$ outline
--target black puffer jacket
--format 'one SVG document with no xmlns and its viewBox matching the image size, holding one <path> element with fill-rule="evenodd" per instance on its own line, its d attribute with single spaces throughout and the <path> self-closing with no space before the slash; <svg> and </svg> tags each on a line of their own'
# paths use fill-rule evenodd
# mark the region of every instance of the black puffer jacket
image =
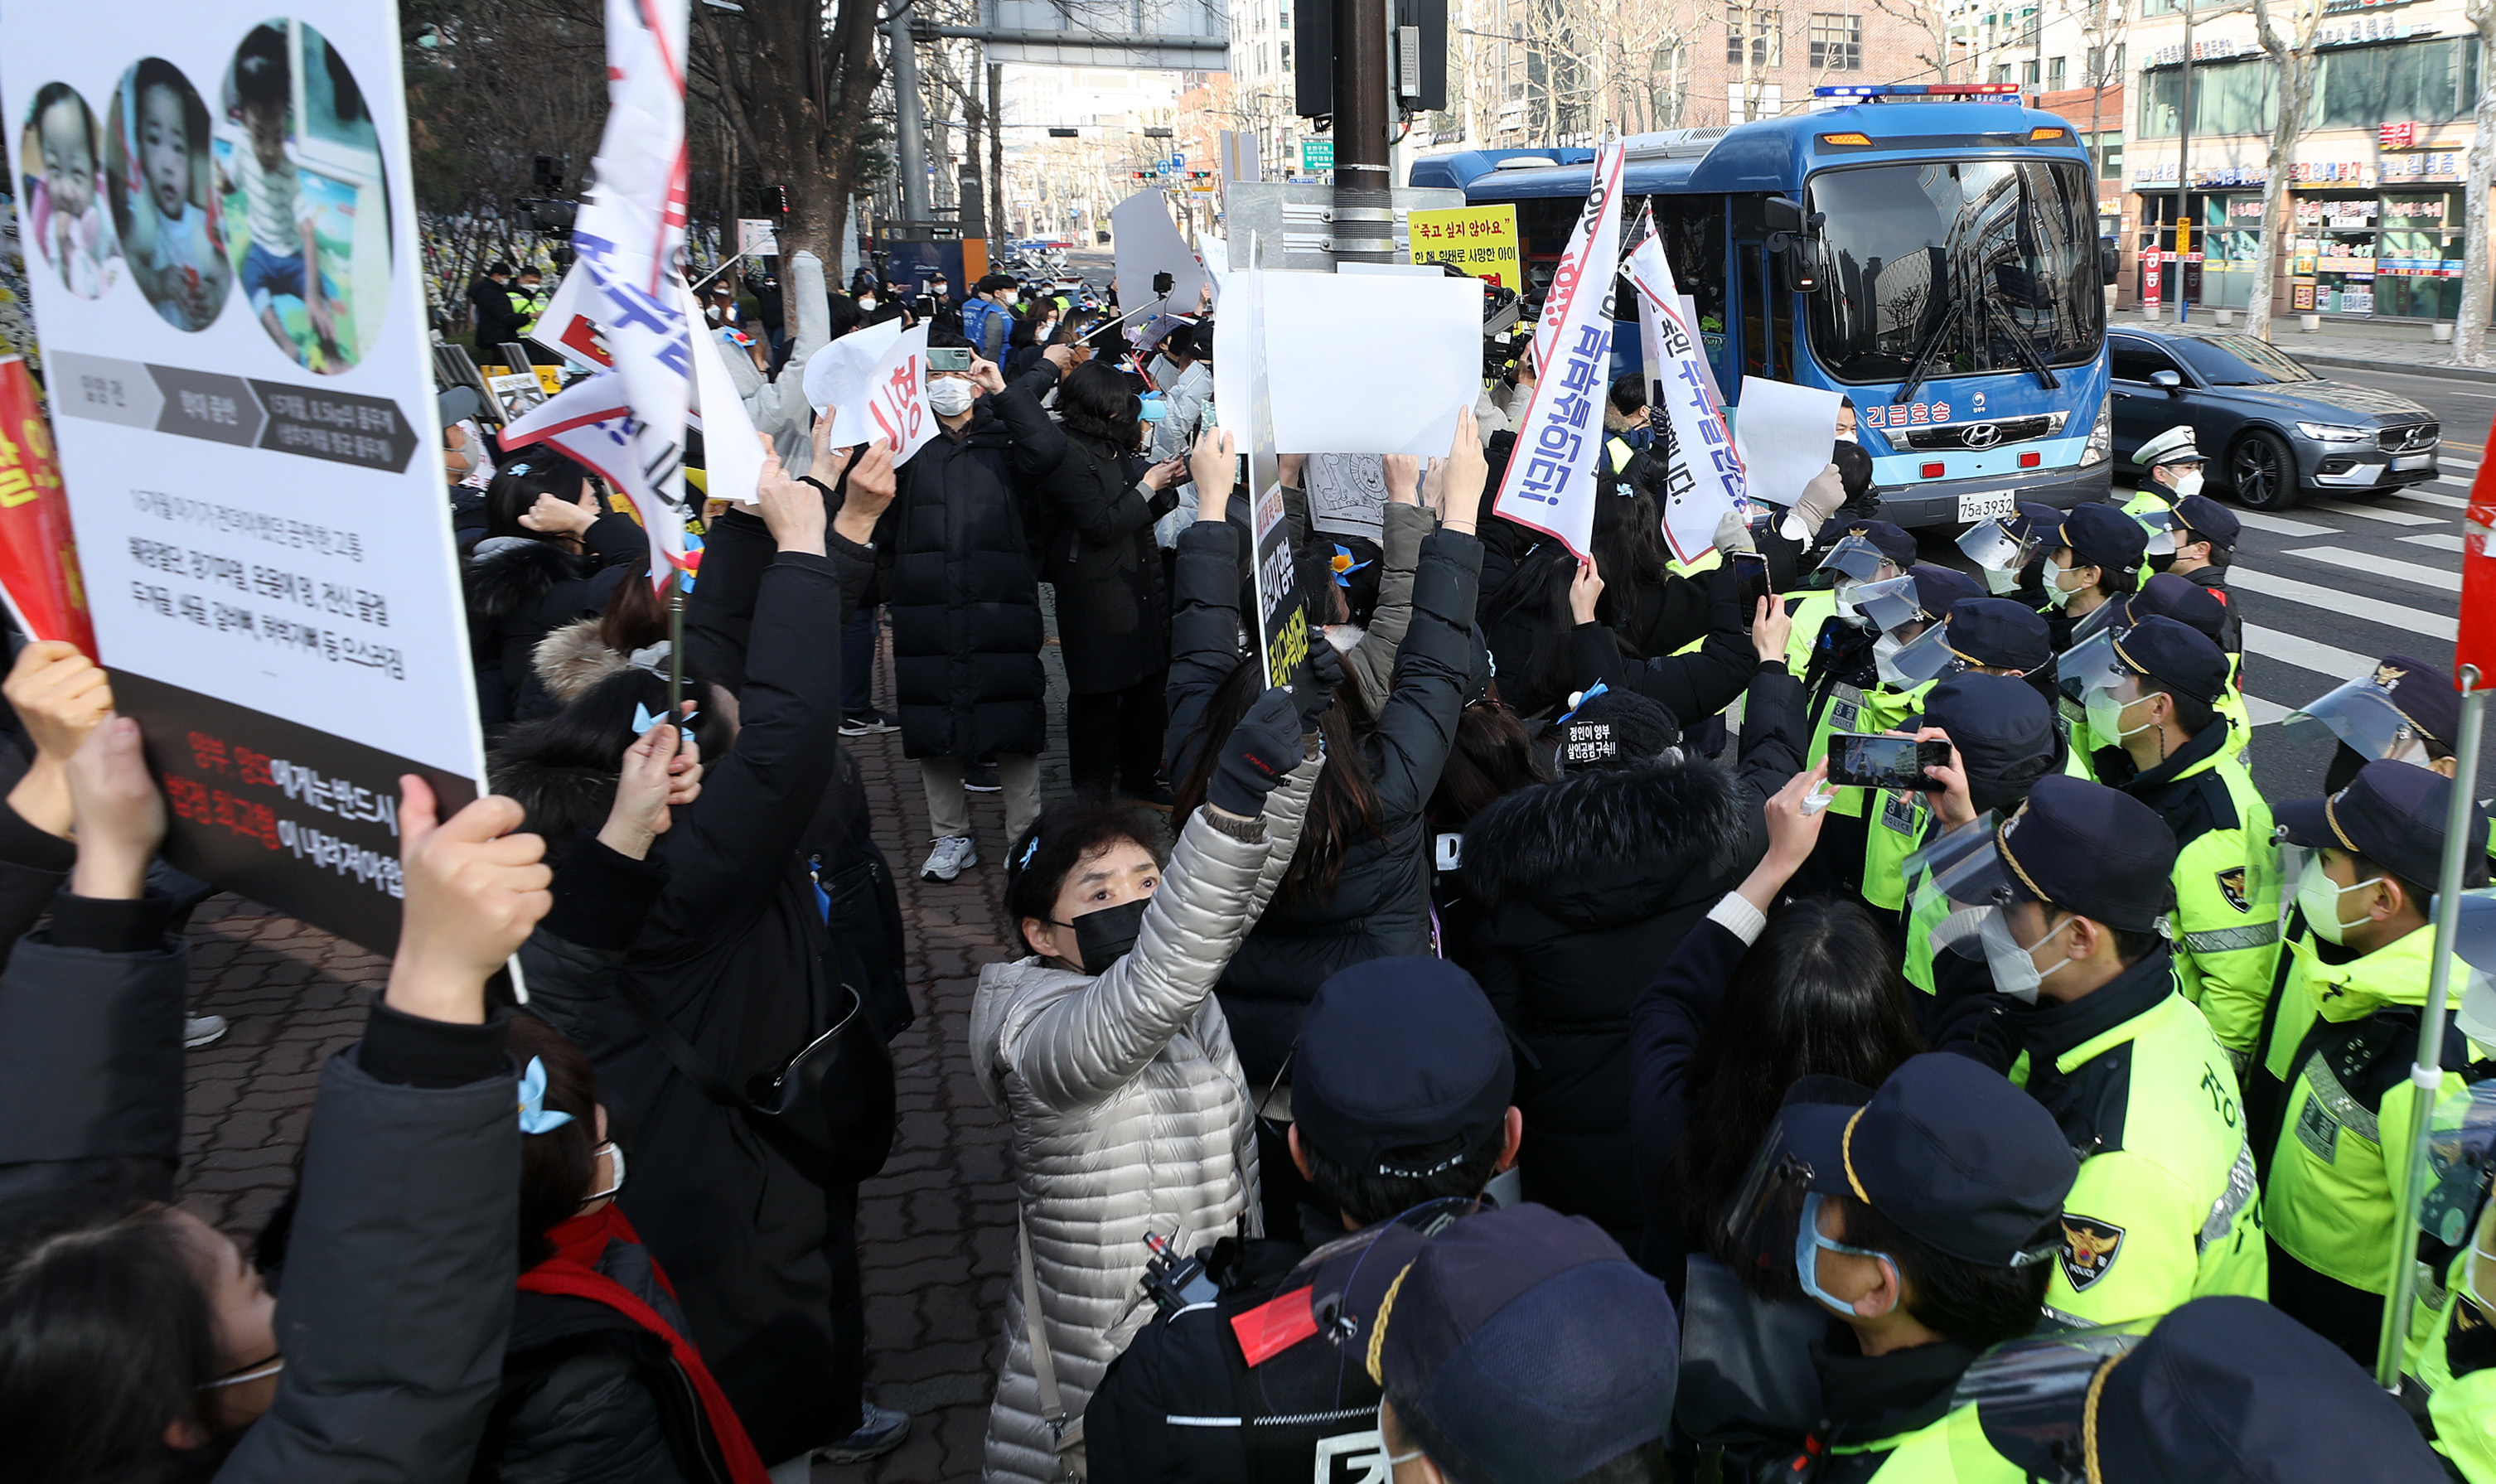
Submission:
<svg viewBox="0 0 2496 1484">
<path fill-rule="evenodd" d="M 1423 817 L 1455 733 L 1473 656 L 1472 623 L 1482 544 L 1471 535 L 1441 529 L 1423 540 L 1415 580 L 1411 623 L 1398 650 L 1389 696 L 1360 747 L 1377 796 L 1381 832 L 1348 844 L 1333 893 L 1319 900 L 1287 891 L 1277 896 L 1231 960 L 1217 990 L 1246 1074 L 1261 1092 L 1282 1069 L 1317 986 L 1339 969 L 1374 958 L 1430 952 L 1430 836 Z M 1205 703 L 1241 659 L 1237 609 L 1242 534 L 1232 521 L 1199 521 L 1181 535 L 1175 571 L 1178 600 L 1169 695 L 1174 778 L 1183 772 Z"/>
<path fill-rule="evenodd" d="M 1123 691 L 1169 667 L 1170 601 L 1153 530 L 1154 520 L 1176 505 L 1175 485 L 1157 494 L 1139 484 L 1147 462 L 1095 437 L 1068 434 L 1066 455 L 1046 486 L 1053 510 L 1040 576 L 1054 585 L 1057 622 L 1069 691 L 1079 696 Z"/>
<path fill-rule="evenodd" d="M 893 568 L 889 590 L 896 689 L 905 755 L 912 757 L 1038 754 L 1045 749 L 1045 680 L 1040 656 L 1045 638 L 1028 514 L 1044 481 L 1063 457 L 1066 438 L 1042 408 L 1038 398 L 1054 385 L 1058 372 L 1046 362 L 1001 393 L 981 397 L 960 433 L 940 433 L 901 468 L 897 497 L 877 536 L 880 547 L 889 530 Z"/>
<path fill-rule="evenodd" d="M 611 513 L 601 516 L 584 536 L 582 554 L 569 553 L 551 541 L 515 538 L 481 542 L 464 569 L 468 624 L 483 720 L 488 726 L 551 713 L 556 707 L 536 677 L 533 661 L 536 645 L 557 627 L 600 614 L 626 572 L 621 564 L 646 549 L 646 539 L 631 518 Z"/>
<path fill-rule="evenodd" d="M 1634 1252 L 1641 1224 L 1630 1136 L 1630 1027 L 1637 997 L 1687 932 L 1756 861 L 1763 847 L 1756 801 L 1733 775 L 1710 762 L 1650 763 L 1580 773 L 1504 796 L 1473 819 L 1462 844 L 1468 893 L 1475 905 L 1470 966 L 1492 1003 L 1531 1056 L 1519 1058 L 1514 1101 L 1525 1117 L 1519 1161 L 1525 1198 L 1595 1220 Z"/>
</svg>

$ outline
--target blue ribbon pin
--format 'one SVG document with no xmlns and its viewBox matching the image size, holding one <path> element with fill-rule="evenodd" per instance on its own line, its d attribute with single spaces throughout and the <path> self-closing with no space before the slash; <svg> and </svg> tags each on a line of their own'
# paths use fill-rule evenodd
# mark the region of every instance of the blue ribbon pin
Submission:
<svg viewBox="0 0 2496 1484">
<path fill-rule="evenodd" d="M 518 1123 L 524 1134 L 544 1134 L 573 1122 L 573 1115 L 557 1110 L 547 1110 L 543 1106 L 547 1078 L 542 1058 L 533 1056 L 518 1083 Z"/>
</svg>

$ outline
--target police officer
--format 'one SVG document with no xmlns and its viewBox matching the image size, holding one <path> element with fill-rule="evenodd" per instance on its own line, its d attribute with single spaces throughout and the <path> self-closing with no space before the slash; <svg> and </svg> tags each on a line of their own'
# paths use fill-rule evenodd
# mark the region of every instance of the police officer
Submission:
<svg viewBox="0 0 2496 1484">
<path fill-rule="evenodd" d="M 2496 1101 L 2482 1083 L 2469 1099 L 2440 1099 L 2429 1128 L 2430 1182 L 2421 1201 L 2421 1258 L 2447 1254 L 2441 1285 L 2420 1281 L 2414 1310 L 2409 1353 L 2404 1369 L 2404 1401 L 2424 1398 L 2429 1440 L 2469 1484 L 2496 1484 L 2496 1202 L 2489 1199 L 2491 1178 L 2496 1178 Z M 2455 1020 L 2465 1036 L 2481 1045 L 2496 1045 L 2496 982 L 2488 973 L 2496 912 L 2466 904 L 2456 949 L 2475 972 L 2459 995 Z"/>
<path fill-rule="evenodd" d="M 2272 1301 L 2366 1365 L 2375 1358 L 2391 1245 L 2396 1183 L 2406 1160 L 2414 1086 L 2409 1078 L 2433 963 L 2430 886 L 2439 878 L 2451 782 L 2422 768 L 2377 760 L 2332 796 L 2283 803 L 2277 811 L 2281 836 L 2308 852 L 2298 864 L 2290 961 L 2262 1032 L 2262 1056 L 2247 1091 L 2265 1160 L 2264 1224 L 2271 1235 Z M 2488 817 L 2474 807 L 2466 883 L 2484 885 Z M 2458 1028 L 2447 1028 L 2444 1088 L 2456 1088 L 2471 1052 Z"/>
<path fill-rule="evenodd" d="M 2249 752 L 2252 724 L 2240 691 L 2241 654 L 2229 648 L 2232 632 L 2231 616 L 2225 603 L 2213 593 L 2171 572 L 2152 574 L 2139 590 L 2109 609 L 2117 614 L 2109 624 L 2127 628 L 2151 615 L 2172 618 L 2200 633 L 2229 657 L 2229 679 L 2214 706 L 2231 727 L 2229 750 L 2242 760 Z"/>
<path fill-rule="evenodd" d="M 1970 1368 L 1963 1390 L 1980 1398 L 1900 1447 L 1878 1476 L 1880 1484 L 2028 1484 L 2042 1479 L 2111 1484 L 2439 1484 L 2449 1476 L 2397 1405 L 2344 1357 L 2275 1309 L 2244 1297 L 2211 1297 L 2192 1301 L 2165 1316 L 2144 1338 L 2104 1331 L 2044 1335 L 2005 1345 Z"/>
<path fill-rule="evenodd" d="M 1732 1244 L 1770 1272 L 1791 1268 L 1805 1299 L 1843 1323 L 1801 1357 L 1766 1351 L 1774 1371 L 1810 1369 L 1812 1385 L 1773 1387 L 1779 1394 L 1818 1393 L 1818 1416 L 1800 1435 L 1773 1421 L 1773 1405 L 1755 1419 L 1767 1440 L 1755 1447 L 1728 1445 L 1725 1477 L 1851 1484 L 1880 1476 L 1893 1449 L 1946 1417 L 1961 1376 L 1987 1346 L 2025 1335 L 2037 1325 L 2060 1237 L 2059 1218 L 2078 1165 L 2053 1118 L 1998 1073 L 1959 1054 L 1932 1053 L 1906 1060 L 1872 1093 L 1837 1078 L 1807 1078 L 1790 1092 L 1761 1147 L 1732 1221 Z M 1710 1332 L 1696 1320 L 1684 1343 L 1699 1362 Z"/>
<path fill-rule="evenodd" d="M 1933 931 L 1937 946 L 1981 963 L 1994 990 L 2010 998 L 2003 1019 L 2014 1059 L 2005 1069 L 2050 1112 L 2083 1161 L 2064 1213 L 2064 1236 L 2046 1304 L 2072 1323 L 2111 1323 L 2162 1314 L 2190 1298 L 2214 1293 L 2263 1294 L 2266 1254 L 2261 1236 L 2255 1177 L 2231 1066 L 2200 1012 L 2176 992 L 2167 926 L 2175 841 L 2149 805 L 2111 788 L 2057 774 L 2038 779 L 2021 810 L 1993 832 L 1955 836 L 1928 858 L 1929 886 L 1952 905 Z M 1964 965 L 1936 961 L 1945 998 L 1972 982 Z"/>
<path fill-rule="evenodd" d="M 1932 772 L 1941 787 L 1926 795 L 1928 812 L 1917 845 L 1929 848 L 1942 832 L 1971 825 L 1984 813 L 2007 817 L 2018 809 L 2039 778 L 2075 767 L 2052 708 L 2037 691 L 2010 675 L 1965 671 L 1935 684 L 1924 697 L 1921 720 L 1912 723 L 1919 739 L 1949 742 L 1954 753 L 1949 765 Z M 1914 896 L 1915 910 L 1908 922 L 1903 970 L 1908 981 L 1931 995 L 1936 989 L 1931 933 L 1948 907 L 1930 893 Z M 1899 867 L 1901 879 L 1911 882 L 1923 873 L 1904 860 Z M 2038 615 L 2020 608 L 2031 621 Z"/>
<path fill-rule="evenodd" d="M 1874 650 L 1881 632 L 1855 601 L 1864 588 L 1900 577 L 1916 564 L 1917 544 L 1913 535 L 1885 520 L 1858 520 L 1831 526 L 1842 533 L 1818 569 L 1832 579 L 1829 586 L 1809 591 L 1786 603 L 1793 622 L 1785 653 L 1788 671 L 1802 678 L 1811 736 L 1803 761 L 1810 767 L 1825 756 L 1833 732 L 1881 732 L 1890 729 L 1914 709 L 1913 702 L 1882 681 Z M 1809 871 L 1815 889 L 1859 893 L 1861 864 L 1868 840 L 1864 789 L 1838 788 Z"/>
<path fill-rule="evenodd" d="M 1867 585 L 1857 603 L 1881 633 L 1874 642 L 1875 666 L 1883 694 L 1899 697 L 1909 707 L 1920 707 L 1934 681 L 1922 664 L 1913 664 L 1914 674 L 1897 664 L 1907 647 L 1936 628 L 1957 603 L 1981 597 L 1974 582 L 1962 573 L 1933 565 L 1919 564 L 1911 568 L 1894 594 L 1882 593 L 1879 585 Z M 1859 878 L 1864 901 L 1888 922 L 1904 908 L 1905 888 L 1900 867 L 1922 834 L 1926 789 L 1878 790 L 1878 799 L 1865 798 L 1866 838 Z"/>
<path fill-rule="evenodd" d="M 2039 572 L 2047 550 L 2046 538 L 2060 528 L 2061 510 L 2042 503 L 2020 502 L 2014 508 L 2013 515 L 1980 522 L 1958 537 L 1957 546 L 1980 570 L 1989 594 L 1999 597 L 2012 597 L 2042 610 L 2045 605 Z"/>
<path fill-rule="evenodd" d="M 2171 532 L 2176 554 L 2167 570 L 2200 584 L 2229 607 L 2228 632 L 2221 644 L 2231 653 L 2241 653 L 2240 621 L 2237 616 L 2234 596 L 2227 581 L 2227 571 L 2242 529 L 2238 516 L 2208 495 L 2194 493 L 2175 502 L 2176 525 Z"/>
<path fill-rule="evenodd" d="M 2337 744 L 2324 775 L 2324 789 L 2335 792 L 2346 787 L 2368 761 L 2390 760 L 2420 766 L 2449 778 L 2458 771 L 2453 749 L 2459 727 L 2460 695 L 2447 669 L 2396 652 L 2383 656 L 2368 673 L 2351 679 L 2285 718 L 2282 734 L 2300 742 L 2333 736 Z"/>
<path fill-rule="evenodd" d="M 2048 623 L 2036 608 L 2012 599 L 1987 597 L 1964 599 L 1953 605 L 1944 634 L 1952 651 L 1975 671 L 2022 679 L 2052 706 L 2058 699 L 2055 659 Z"/>
<path fill-rule="evenodd" d="M 2044 539 L 2050 545 L 2041 575 L 2058 651 L 2068 649 L 2075 637 L 2074 626 L 2114 600 L 2137 589 L 2148 537 L 2141 525 L 2108 504 L 2087 503 L 2063 512 L 2058 527 Z"/>
<path fill-rule="evenodd" d="M 2148 439 L 2136 450 L 2135 459 L 2147 473 L 2133 499 L 2125 504 L 2124 512 L 2137 517 L 2172 511 L 2180 500 L 2200 493 L 2203 480 L 2204 458 L 2197 447 L 2195 428 L 2179 423 Z"/>
<path fill-rule="evenodd" d="M 2278 870 L 2270 809 L 2230 746 L 2230 729 L 2215 708 L 2227 686 L 2228 662 L 2207 637 L 2171 618 L 2153 616 L 2109 636 L 2108 666 L 2084 676 L 2084 704 L 2093 737 L 2113 740 L 2093 758 L 2097 777 L 2154 808 L 2175 838 L 2175 965 L 2184 997 L 2200 1005 L 2224 1049 L 2241 1066 L 2254 1047 L 2278 951 Z"/>
<path fill-rule="evenodd" d="M 1097 1484 L 1173 1479 L 1200 1481 L 1328 1477 L 1324 1459 L 1374 1457 L 1378 1387 L 1361 1364 L 1348 1365 L 1311 1318 L 1313 1302 L 1374 1302 L 1428 1232 L 1472 1212 L 1486 1181 L 1513 1162 L 1522 1132 L 1510 1042 L 1481 987 L 1459 967 L 1433 957 L 1374 959 L 1336 974 L 1319 988 L 1296 1043 L 1289 1146 L 1295 1164 L 1331 1208 L 1302 1207 L 1298 1243 L 1227 1244 L 1218 1292 L 1147 1325 L 1106 1375 L 1084 1416 L 1090 1478 Z"/>
</svg>

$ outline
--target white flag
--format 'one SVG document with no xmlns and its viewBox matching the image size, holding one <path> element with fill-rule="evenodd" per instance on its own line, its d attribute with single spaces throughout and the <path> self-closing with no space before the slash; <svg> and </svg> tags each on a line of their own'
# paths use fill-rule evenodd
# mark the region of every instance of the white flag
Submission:
<svg viewBox="0 0 2496 1484">
<path fill-rule="evenodd" d="M 693 390 L 695 346 L 677 278 L 687 212 L 687 161 L 683 113 L 688 0 L 607 0 L 605 8 L 609 111 L 594 165 L 597 185 L 580 210 L 573 237 L 577 271 L 588 274 L 580 309 L 596 322 L 630 409 L 625 454 L 638 479 L 616 481 L 630 493 L 638 488 L 669 513 L 660 521 L 636 493 L 657 553 L 663 525 L 673 525 L 671 560 L 682 559 L 683 447 Z"/>
<path fill-rule="evenodd" d="M 686 543 L 682 503 L 663 500 L 644 479 L 635 454 L 633 411 L 628 390 L 619 372 L 600 372 L 567 388 L 505 427 L 497 440 L 506 453 L 505 471 L 511 467 L 510 452 L 539 443 L 568 455 L 625 494 L 635 507 L 650 545 L 650 574 L 654 588 L 664 583 L 672 571 L 685 565 Z"/>
<path fill-rule="evenodd" d="M 902 465 L 936 435 L 940 426 L 926 403 L 926 344 L 929 328 L 922 324 L 893 338 L 861 385 L 851 390 L 849 399 L 834 406 L 832 430 L 827 441 L 829 448 L 849 448 L 881 438 L 892 448 L 894 466 Z"/>
<path fill-rule="evenodd" d="M 720 353 L 726 348 L 706 332 L 698 332 L 694 388 L 688 425 L 701 429 L 704 440 L 704 494 L 710 499 L 751 505 L 758 502 L 763 454 L 759 432 Z M 689 289 L 679 277 L 674 284 L 680 308 L 692 324 L 702 324 L 702 316 Z"/>
<path fill-rule="evenodd" d="M 1607 400 L 1625 145 L 1614 140 L 1600 147 L 1594 166 L 1594 183 L 1550 286 L 1535 334 L 1537 380 L 1494 506 L 1496 514 L 1559 539 L 1582 558 L 1590 553 L 1595 493 L 1595 462 L 1605 442 L 1602 410 Z"/>
<path fill-rule="evenodd" d="M 1677 560 L 1689 564 L 1714 550 L 1714 531 L 1728 510 L 1749 513 L 1744 472 L 1691 326 L 1684 323 L 1686 300 L 1680 295 L 1660 238 L 1650 229 L 1629 255 L 1627 275 L 1638 294 L 1642 333 L 1651 336 L 1659 352 L 1661 410 L 1660 445 L 1668 456 L 1662 520 L 1664 533 Z"/>
</svg>

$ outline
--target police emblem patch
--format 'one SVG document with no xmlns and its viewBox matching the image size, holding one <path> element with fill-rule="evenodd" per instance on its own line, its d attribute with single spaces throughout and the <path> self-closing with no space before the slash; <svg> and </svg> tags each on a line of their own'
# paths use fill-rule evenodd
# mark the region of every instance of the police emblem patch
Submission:
<svg viewBox="0 0 2496 1484">
<path fill-rule="evenodd" d="M 2375 685 L 2387 693 L 2396 690 L 2400 682 L 2408 673 L 2407 669 L 2385 663 L 2379 663 L 2375 668 L 2372 678 Z"/>
<path fill-rule="evenodd" d="M 2247 892 L 2247 870 L 2240 866 L 2216 872 L 2216 883 L 2231 907 L 2241 913 L 2250 912 L 2251 906 Z"/>
<path fill-rule="evenodd" d="M 2068 1214 L 2062 1216 L 2063 1241 L 2059 1252 L 2060 1267 L 2075 1291 L 2085 1291 L 2106 1276 L 2118 1255 L 2125 1234 L 2124 1228 L 2093 1219 Z"/>
</svg>

